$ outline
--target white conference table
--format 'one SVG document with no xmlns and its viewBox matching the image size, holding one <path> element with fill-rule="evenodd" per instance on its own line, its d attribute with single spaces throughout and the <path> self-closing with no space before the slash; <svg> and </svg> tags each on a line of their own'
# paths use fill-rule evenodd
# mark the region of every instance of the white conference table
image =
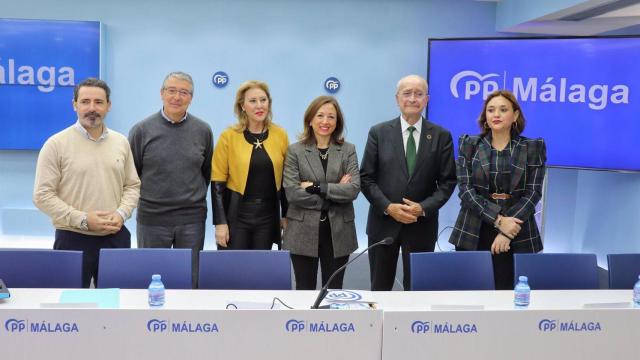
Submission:
<svg viewBox="0 0 640 360">
<path fill-rule="evenodd" d="M 535 291 L 531 293 L 531 305 L 526 309 L 515 309 L 513 303 L 513 291 L 433 292 L 414 292 L 409 295 L 393 292 L 380 296 L 379 302 L 384 310 L 382 359 L 595 359 L 638 359 L 638 344 L 640 340 L 640 309 L 634 309 L 631 304 L 632 290 L 587 290 Z"/>
<path fill-rule="evenodd" d="M 382 342 L 382 311 L 309 311 L 317 292 L 272 291 L 166 290 L 166 305 L 159 309 L 149 309 L 146 290 L 120 290 L 119 309 L 63 308 L 41 308 L 42 304 L 49 306 L 57 304 L 63 289 L 11 289 L 11 299 L 0 300 L 0 357 L 8 359 L 101 359 L 110 360 L 133 359 L 298 359 L 380 359 Z M 227 302 L 271 302 L 275 295 L 295 309 L 291 310 L 225 310 Z"/>
<path fill-rule="evenodd" d="M 357 291 L 365 298 L 377 302 L 381 311 L 349 310 L 319 311 L 309 310 L 317 291 L 257 291 L 167 290 L 165 307 L 151 310 L 147 304 L 147 290 L 121 290 L 119 309 L 41 308 L 42 304 L 56 304 L 60 297 L 61 289 L 12 289 L 12 298 L 0 301 L 0 354 L 9 359 L 61 358 L 124 359 L 172 359 L 184 357 L 214 359 L 372 359 L 545 359 L 567 358 L 598 359 L 637 358 L 636 344 L 640 338 L 640 309 L 630 309 L 631 290 L 532 291 L 530 308 L 523 310 L 513 308 L 513 291 L 421 292 L 379 292 Z M 224 310 L 228 302 L 253 302 L 270 303 L 275 296 L 295 310 Z M 584 308 L 585 303 L 594 304 L 592 308 Z"/>
</svg>

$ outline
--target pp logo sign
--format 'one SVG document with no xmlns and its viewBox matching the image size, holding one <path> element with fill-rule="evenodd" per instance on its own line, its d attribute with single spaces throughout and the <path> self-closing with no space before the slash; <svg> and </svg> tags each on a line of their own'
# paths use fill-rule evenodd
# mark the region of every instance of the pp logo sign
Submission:
<svg viewBox="0 0 640 360">
<path fill-rule="evenodd" d="M 362 299 L 362 296 L 358 293 L 353 291 L 345 290 L 339 290 L 337 291 L 330 291 L 326 298 L 329 300 L 334 301 L 346 302 L 351 301 L 358 301 Z"/>
<path fill-rule="evenodd" d="M 430 328 L 430 322 L 426 321 L 426 322 L 421 321 L 417 320 L 419 321 L 414 321 L 411 326 L 411 332 L 414 333 L 425 333 L 429 332 Z"/>
<path fill-rule="evenodd" d="M 298 320 L 292 319 L 288 321 L 287 321 L 285 325 L 285 330 L 288 332 L 301 332 L 306 328 L 305 323 L 306 322 Z"/>
<path fill-rule="evenodd" d="M 557 326 L 557 321 L 555 320 L 546 319 L 542 319 L 539 323 L 538 327 L 540 331 L 545 332 L 550 332 L 555 330 Z"/>
<path fill-rule="evenodd" d="M 163 332 L 167 330 L 168 328 L 168 323 L 166 320 L 152 319 L 147 322 L 147 328 L 149 332 Z"/>
<path fill-rule="evenodd" d="M 9 319 L 5 322 L 5 328 L 7 332 L 21 332 L 25 330 L 26 328 L 26 324 L 25 320 Z"/>
<path fill-rule="evenodd" d="M 226 73 L 222 71 L 218 71 L 213 75 L 212 80 L 213 85 L 218 88 L 222 88 L 226 87 L 229 81 L 229 77 Z"/>
<path fill-rule="evenodd" d="M 333 77 L 330 77 L 325 80 L 324 85 L 325 90 L 330 93 L 333 94 L 338 92 L 341 86 L 340 82 L 337 78 Z"/>
<path fill-rule="evenodd" d="M 474 71 L 466 70 L 467 71 L 462 71 L 453 76 L 450 82 L 450 90 L 452 95 L 456 98 L 460 97 L 458 90 L 458 83 L 461 82 L 464 84 L 462 94 L 465 100 L 469 100 L 473 96 L 479 94 L 482 90 L 483 100 L 492 92 L 499 89 L 498 81 L 492 80 L 488 80 L 500 76 L 496 73 L 491 73 L 484 75 Z"/>
</svg>

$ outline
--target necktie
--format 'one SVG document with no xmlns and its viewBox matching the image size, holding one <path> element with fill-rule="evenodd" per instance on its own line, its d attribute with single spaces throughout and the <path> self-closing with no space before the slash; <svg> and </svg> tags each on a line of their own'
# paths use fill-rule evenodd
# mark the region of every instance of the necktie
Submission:
<svg viewBox="0 0 640 360">
<path fill-rule="evenodd" d="M 413 133 L 416 129 L 413 125 L 408 128 L 409 136 L 407 140 L 406 153 L 406 158 L 409 175 L 412 175 L 415 167 L 416 161 L 416 145 Z"/>
</svg>

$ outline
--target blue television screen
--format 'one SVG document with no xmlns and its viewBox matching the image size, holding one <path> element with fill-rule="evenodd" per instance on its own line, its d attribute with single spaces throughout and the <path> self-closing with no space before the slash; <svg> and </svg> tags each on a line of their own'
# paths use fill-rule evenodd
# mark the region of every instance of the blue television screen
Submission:
<svg viewBox="0 0 640 360">
<path fill-rule="evenodd" d="M 40 149 L 48 137 L 74 123 L 76 118 L 72 105 L 74 85 L 88 77 L 99 77 L 100 61 L 100 23 L 92 21 L 66 21 L 42 20 L 0 19 L 0 123 L 2 127 L 0 134 L 0 149 Z"/>
<path fill-rule="evenodd" d="M 495 89 L 510 89 L 519 101 L 526 119 L 525 137 L 543 137 L 547 144 L 548 166 L 561 167 L 640 171 L 639 141 L 640 135 L 640 38 L 633 37 L 572 38 L 430 39 L 428 75 L 430 99 L 428 106 L 428 118 L 450 130 L 455 139 L 464 134 L 479 134 L 477 122 L 485 97 Z"/>
</svg>

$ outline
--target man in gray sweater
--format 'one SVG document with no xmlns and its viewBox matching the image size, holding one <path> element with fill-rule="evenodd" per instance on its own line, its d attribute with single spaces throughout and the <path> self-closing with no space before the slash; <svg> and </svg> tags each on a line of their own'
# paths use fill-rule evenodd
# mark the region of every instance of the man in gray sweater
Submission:
<svg viewBox="0 0 640 360">
<path fill-rule="evenodd" d="M 172 72 L 165 77 L 160 93 L 163 104 L 163 108 L 137 124 L 130 130 L 129 139 L 136 169 L 142 183 L 137 216 L 137 243 L 139 248 L 192 248 L 192 285 L 196 289 L 199 251 L 203 249 L 207 211 L 206 197 L 211 175 L 211 161 L 213 149 L 213 136 L 210 126 L 205 122 L 187 112 L 193 96 L 193 82 L 191 76 L 182 72 Z"/>
</svg>

